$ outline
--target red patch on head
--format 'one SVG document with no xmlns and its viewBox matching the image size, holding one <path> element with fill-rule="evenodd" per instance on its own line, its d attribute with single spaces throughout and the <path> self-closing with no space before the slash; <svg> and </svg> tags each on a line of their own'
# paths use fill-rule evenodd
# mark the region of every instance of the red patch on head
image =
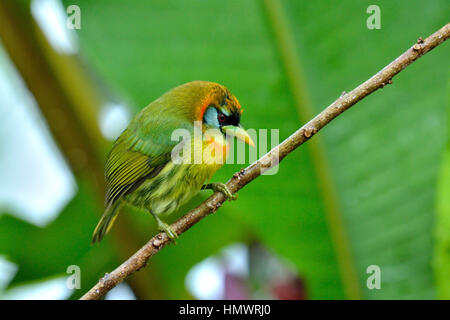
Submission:
<svg viewBox="0 0 450 320">
<path fill-rule="evenodd" d="M 197 120 L 201 121 L 203 118 L 205 112 L 207 108 L 210 104 L 211 100 L 209 97 L 206 97 L 202 103 L 197 114 L 196 120 Z"/>
</svg>

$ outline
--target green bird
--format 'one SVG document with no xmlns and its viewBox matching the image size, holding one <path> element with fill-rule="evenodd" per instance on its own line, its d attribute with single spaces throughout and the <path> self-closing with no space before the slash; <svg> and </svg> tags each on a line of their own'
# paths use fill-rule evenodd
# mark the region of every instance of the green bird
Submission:
<svg viewBox="0 0 450 320">
<path fill-rule="evenodd" d="M 157 221 L 159 230 L 164 231 L 173 241 L 178 235 L 159 217 L 171 213 L 189 200 L 202 189 L 210 189 L 223 192 L 229 200 L 234 198 L 224 183 L 215 183 L 205 184 L 223 164 L 228 154 L 229 146 L 228 136 L 233 136 L 252 146 L 254 145 L 250 135 L 240 126 L 241 107 L 238 101 L 227 88 L 217 83 L 202 81 L 193 81 L 177 87 L 169 91 L 140 111 L 132 120 L 116 141 L 108 156 L 105 170 L 106 186 L 106 208 L 93 234 L 93 242 L 100 241 L 110 230 L 123 204 L 127 203 L 147 210 Z M 184 137 L 180 143 L 180 133 Z"/>
</svg>

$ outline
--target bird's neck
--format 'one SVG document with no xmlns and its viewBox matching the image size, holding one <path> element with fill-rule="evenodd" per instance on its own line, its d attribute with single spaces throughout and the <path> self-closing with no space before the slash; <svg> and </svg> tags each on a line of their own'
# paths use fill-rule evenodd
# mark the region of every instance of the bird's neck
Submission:
<svg viewBox="0 0 450 320">
<path fill-rule="evenodd" d="M 203 154 L 203 162 L 207 164 L 216 164 L 220 165 L 224 164 L 227 158 L 229 151 L 229 144 L 226 138 L 221 134 L 209 134 L 206 132 L 203 136 L 202 146 Z"/>
</svg>

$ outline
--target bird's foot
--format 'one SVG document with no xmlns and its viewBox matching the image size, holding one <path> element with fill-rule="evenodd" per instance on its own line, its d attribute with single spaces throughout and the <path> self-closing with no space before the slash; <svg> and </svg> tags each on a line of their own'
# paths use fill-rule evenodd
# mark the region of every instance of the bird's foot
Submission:
<svg viewBox="0 0 450 320">
<path fill-rule="evenodd" d="M 216 182 L 214 183 L 208 184 L 203 187 L 202 189 L 211 189 L 216 192 L 220 192 L 223 193 L 227 200 L 231 201 L 237 199 L 237 195 L 233 195 L 225 183 Z"/>
<path fill-rule="evenodd" d="M 157 222 L 158 224 L 158 229 L 163 232 L 165 232 L 171 241 L 175 244 L 176 244 L 176 240 L 178 237 L 177 233 L 173 231 L 173 230 L 170 226 L 170 225 L 161 220 L 157 215 L 151 212 L 151 213 Z"/>
<path fill-rule="evenodd" d="M 176 244 L 176 240 L 178 237 L 178 235 L 173 230 L 170 226 L 170 225 L 166 223 L 159 219 L 158 220 L 158 228 L 160 231 L 164 231 L 172 242 Z"/>
</svg>

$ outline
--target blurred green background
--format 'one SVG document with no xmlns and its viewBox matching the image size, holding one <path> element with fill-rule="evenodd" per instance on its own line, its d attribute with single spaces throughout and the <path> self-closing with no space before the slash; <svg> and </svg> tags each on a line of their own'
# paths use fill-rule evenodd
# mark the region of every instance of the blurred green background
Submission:
<svg viewBox="0 0 450 320">
<path fill-rule="evenodd" d="M 367 29 L 368 8 L 374 1 L 303 1 L 287 0 L 173 1 L 1 0 L 0 13 L 0 299 L 43 298 L 78 298 L 105 275 L 139 248 L 157 231 L 151 217 L 130 207 L 120 215 L 110 235 L 99 245 L 91 246 L 90 236 L 103 209 L 103 168 L 107 150 L 133 114 L 171 88 L 191 80 L 208 80 L 225 84 L 236 96 L 245 110 L 241 121 L 246 128 L 279 129 L 281 141 L 342 94 L 363 82 L 411 46 L 419 36 L 425 37 L 449 22 L 449 1 L 375 1 L 381 11 L 381 29 Z M 282 162 L 276 175 L 262 176 L 239 192 L 239 201 L 226 203 L 217 213 L 205 219 L 181 236 L 177 245 L 165 248 L 143 269 L 113 291 L 107 298 L 170 299 L 206 298 L 331 299 L 450 299 L 450 150 L 448 129 L 449 44 L 443 44 L 396 76 L 392 84 L 363 100 Z M 67 267 L 74 264 L 81 268 L 81 289 L 70 290 L 66 287 Z M 66 27 L 66 9 L 73 4 L 80 8 L 81 29 L 71 30 Z M 367 268 L 374 264 L 381 268 L 381 289 L 369 289 Z M 244 165 L 226 165 L 213 179 L 224 182 Z M 204 191 L 173 217 L 172 221 L 210 195 Z"/>
</svg>

